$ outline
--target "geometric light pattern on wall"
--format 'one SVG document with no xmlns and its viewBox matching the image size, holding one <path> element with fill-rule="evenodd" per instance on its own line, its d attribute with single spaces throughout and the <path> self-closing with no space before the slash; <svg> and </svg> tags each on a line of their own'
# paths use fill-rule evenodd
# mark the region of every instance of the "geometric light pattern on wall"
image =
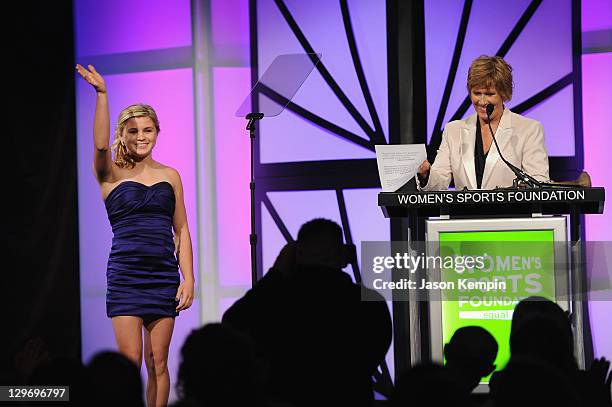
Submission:
<svg viewBox="0 0 612 407">
<path fill-rule="evenodd" d="M 387 115 L 387 91 L 386 10 L 384 2 L 372 1 L 339 1 L 315 0 L 306 2 L 297 0 L 282 1 L 258 0 L 257 5 L 258 20 L 264 23 L 257 25 L 257 63 L 261 74 L 279 54 L 313 52 L 322 54 L 321 62 L 303 84 L 288 107 L 291 112 L 286 112 L 279 117 L 264 119 L 261 124 L 260 154 L 262 163 L 309 161 L 340 159 L 374 158 L 373 145 L 386 143 L 388 123 Z"/>
<path fill-rule="evenodd" d="M 517 0 L 510 2 L 499 0 L 435 0 L 424 2 L 425 21 L 427 133 L 431 151 L 435 151 L 440 144 L 442 127 L 449 121 L 464 118 L 474 113 L 469 101 L 466 86 L 468 69 L 472 61 L 482 54 L 503 56 L 513 68 L 514 90 L 513 99 L 506 105 L 513 111 L 541 121 L 544 127 L 547 146 L 551 157 L 574 157 L 581 142 L 581 129 L 573 118 L 581 113 L 579 98 L 579 58 L 574 58 L 574 24 L 572 8 L 576 5 L 574 0 Z M 544 103 L 548 106 L 536 113 L 537 106 Z M 574 104 L 574 91 L 579 102 Z M 572 92 L 568 96 L 568 87 Z"/>
</svg>

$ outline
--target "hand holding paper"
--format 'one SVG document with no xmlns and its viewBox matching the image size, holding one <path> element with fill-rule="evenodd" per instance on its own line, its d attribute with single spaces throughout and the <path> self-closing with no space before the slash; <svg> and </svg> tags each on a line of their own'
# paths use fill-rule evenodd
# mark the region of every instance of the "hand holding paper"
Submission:
<svg viewBox="0 0 612 407">
<path fill-rule="evenodd" d="M 395 192 L 414 177 L 422 163 L 427 159 L 425 144 L 403 144 L 399 145 L 376 145 L 375 148 L 380 180 L 384 192 Z"/>
</svg>

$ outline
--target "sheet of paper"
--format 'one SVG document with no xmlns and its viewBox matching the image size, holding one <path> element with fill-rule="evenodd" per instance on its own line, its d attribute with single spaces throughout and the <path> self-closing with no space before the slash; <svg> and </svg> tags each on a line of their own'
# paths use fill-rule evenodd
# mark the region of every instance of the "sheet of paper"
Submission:
<svg viewBox="0 0 612 407">
<path fill-rule="evenodd" d="M 383 192 L 394 192 L 416 176 L 417 171 L 422 162 L 427 159 L 425 144 L 402 144 L 400 145 L 376 145 L 375 147 L 378 169 Z"/>
</svg>

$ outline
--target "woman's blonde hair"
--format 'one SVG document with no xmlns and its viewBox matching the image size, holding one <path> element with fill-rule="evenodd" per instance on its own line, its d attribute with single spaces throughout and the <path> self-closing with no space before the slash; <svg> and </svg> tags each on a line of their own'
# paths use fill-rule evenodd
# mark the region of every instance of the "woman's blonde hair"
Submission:
<svg viewBox="0 0 612 407">
<path fill-rule="evenodd" d="M 498 56 L 492 56 L 482 55 L 473 61 L 469 69 L 467 83 L 468 92 L 475 88 L 495 89 L 500 95 L 505 102 L 511 100 L 513 91 L 512 67 L 502 58 Z"/>
<path fill-rule="evenodd" d="M 144 104 L 133 104 L 122 110 L 119 116 L 114 133 L 114 140 L 111 149 L 114 154 L 114 163 L 121 168 L 133 168 L 135 164 L 134 159 L 129 154 L 125 145 L 120 138 L 127 125 L 129 119 L 137 117 L 150 117 L 154 123 L 156 129 L 159 134 L 160 130 L 159 120 L 155 111 L 151 106 Z"/>
</svg>

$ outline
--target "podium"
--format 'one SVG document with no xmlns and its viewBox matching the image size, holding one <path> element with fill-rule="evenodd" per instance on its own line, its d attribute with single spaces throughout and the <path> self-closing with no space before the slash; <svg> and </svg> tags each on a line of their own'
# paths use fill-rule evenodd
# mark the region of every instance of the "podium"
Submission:
<svg viewBox="0 0 612 407">
<path fill-rule="evenodd" d="M 570 314 L 574 334 L 575 352 L 579 365 L 583 367 L 593 358 L 587 307 L 585 264 L 582 238 L 583 214 L 603 214 L 605 192 L 603 188 L 566 187 L 562 188 L 513 189 L 442 191 L 415 191 L 378 194 L 378 203 L 385 217 L 393 219 L 392 228 L 393 240 L 402 242 L 411 251 L 418 242 L 424 242 L 428 251 L 439 250 L 441 240 L 458 242 L 471 236 L 496 236 L 524 236 L 537 235 L 536 241 L 550 239 L 554 261 L 554 275 L 550 278 L 554 300 Z M 418 296 L 408 290 L 393 291 L 394 348 L 396 372 L 401 371 L 420 361 L 443 361 L 442 349 L 452 332 L 447 313 L 454 311 L 449 301 L 440 301 L 435 290 L 427 292 L 430 298 L 423 298 L 422 293 Z M 464 325 L 474 325 L 500 317 L 508 330 L 512 312 L 494 313 L 471 311 L 462 311 L 465 318 L 455 318 L 455 322 L 461 320 Z M 392 271 L 392 280 L 400 279 L 397 269 Z M 439 274 L 429 273 L 428 278 L 435 280 L 440 278 Z M 481 383 L 476 391 L 484 391 L 487 383 Z M 566 247 L 568 251 L 559 250 L 558 247 Z M 467 298 L 462 304 L 469 304 Z M 500 343 L 500 353 L 504 344 Z"/>
</svg>

